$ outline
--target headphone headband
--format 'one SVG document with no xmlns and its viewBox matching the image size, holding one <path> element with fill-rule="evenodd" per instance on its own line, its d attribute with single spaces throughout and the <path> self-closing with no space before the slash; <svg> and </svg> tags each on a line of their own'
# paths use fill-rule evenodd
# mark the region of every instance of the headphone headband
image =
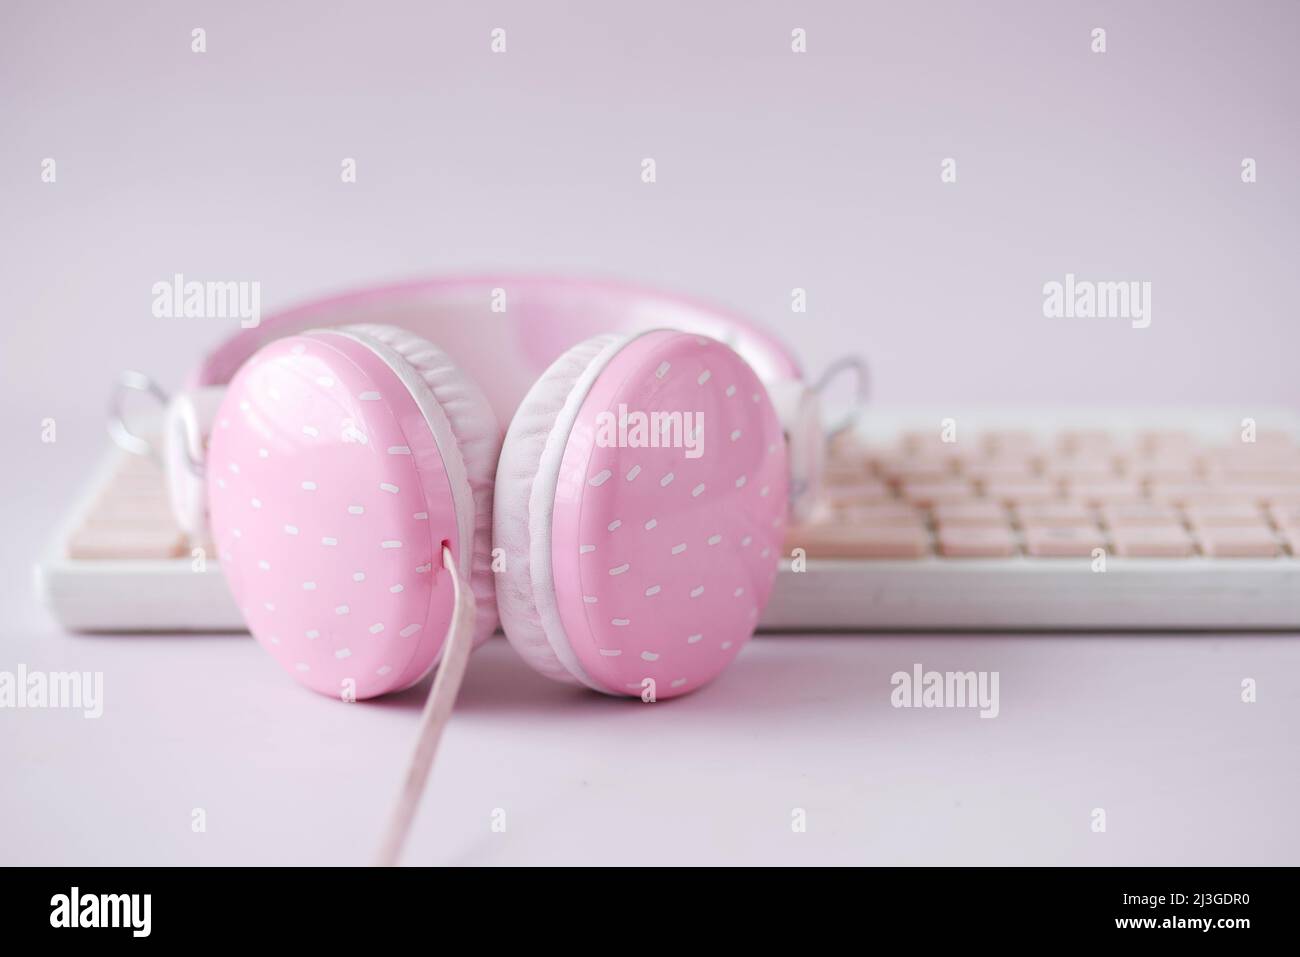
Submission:
<svg viewBox="0 0 1300 957">
<path fill-rule="evenodd" d="M 201 365 L 191 384 L 195 386 L 225 385 L 247 358 L 270 340 L 312 329 L 370 322 L 401 327 L 440 344 L 482 386 L 500 422 L 508 422 L 533 381 L 567 348 L 596 334 L 612 332 L 632 334 L 655 328 L 673 328 L 722 340 L 742 355 L 763 381 L 802 380 L 802 371 L 790 350 L 774 336 L 733 313 L 691 299 L 614 281 L 503 275 L 430 279 L 363 289 L 313 301 L 267 316 L 257 326 L 239 331 L 214 350 Z"/>
</svg>

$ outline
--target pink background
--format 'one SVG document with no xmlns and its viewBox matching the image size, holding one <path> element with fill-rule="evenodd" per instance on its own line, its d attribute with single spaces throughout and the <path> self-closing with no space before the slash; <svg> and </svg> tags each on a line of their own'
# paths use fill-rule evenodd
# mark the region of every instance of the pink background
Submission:
<svg viewBox="0 0 1300 957">
<path fill-rule="evenodd" d="M 0 667 L 105 669 L 109 702 L 99 723 L 56 712 L 0 713 L 0 862 L 364 861 L 396 782 L 418 706 L 414 699 L 354 711 L 297 690 L 244 638 L 69 638 L 31 600 L 30 565 L 103 447 L 102 397 L 118 369 L 139 366 L 172 386 L 231 321 L 153 319 L 151 284 L 171 276 L 261 281 L 264 311 L 345 287 L 438 272 L 521 269 L 618 276 L 700 295 L 741 309 L 794 342 L 813 371 L 846 350 L 869 357 L 879 404 L 1227 405 L 1297 405 L 1300 104 L 1295 3 L 652 3 L 292 3 L 5 3 L 0 11 L 0 369 L 6 385 L 0 428 L 9 439 L 0 489 Z M 714 689 L 659 714 L 546 685 L 494 641 L 476 660 L 425 811 L 413 861 L 841 860 L 885 862 L 1295 863 L 1300 844 L 1293 810 L 1296 644 L 1289 638 L 761 638 Z M 917 660 L 929 668 L 1002 669 L 1003 717 L 890 710 L 887 675 Z M 1153 325 L 1043 319 L 1041 286 L 1066 274 L 1153 283 Z M 508 841 L 461 828 L 499 805 L 518 812 Z M 1242 675 L 1278 681 L 1253 709 L 1235 702 Z M 190 806 L 209 806 L 216 824 L 200 843 L 187 827 Z M 1086 831 L 1089 808 L 1120 808 L 1104 839 Z M 809 840 L 791 844 L 789 807 L 810 808 Z M 507 29 L 509 53 L 489 53 L 489 30 Z M 808 30 L 808 54 L 789 52 L 791 28 Z M 1108 29 L 1108 53 L 1089 52 L 1092 27 Z M 794 286 L 808 289 L 809 313 L 789 312 Z M 339 182 L 342 158 L 356 157 L 359 182 Z M 641 158 L 657 159 L 658 183 L 640 183 Z M 39 442 L 42 418 L 58 420 L 59 442 Z M 1239 181 L 1244 156 L 1258 160 L 1259 183 Z M 958 183 L 939 182 L 942 158 L 958 160 Z M 208 53 L 189 52 L 194 26 L 207 29 Z M 40 182 L 42 158 L 58 161 L 58 183 Z"/>
<path fill-rule="evenodd" d="M 1300 352 L 1300 325 L 1295 321 L 1300 193 L 1300 88 L 1294 63 L 1300 8 L 1289 2 L 745 4 L 653 3 L 361 4 L 9 3 L 0 15 L 1 205 L 6 210 L 4 376 L 43 407 L 68 412 L 99 401 L 109 375 L 133 363 L 175 382 L 202 346 L 226 333 L 230 323 L 152 318 L 150 285 L 178 271 L 195 278 L 261 280 L 265 308 L 376 280 L 476 269 L 534 269 L 615 275 L 707 296 L 742 309 L 796 341 L 813 370 L 841 351 L 862 351 L 873 363 L 879 402 L 1292 403 L 1300 397 L 1294 369 L 1279 358 Z M 1071 271 L 1084 278 L 1152 281 L 1154 325 L 1043 319 L 1041 286 Z M 489 30 L 508 29 L 508 54 L 489 53 Z M 790 313 L 790 289 L 808 289 L 809 313 Z M 792 27 L 808 30 L 809 53 L 789 52 Z M 41 158 L 58 160 L 59 183 L 40 183 Z M 1092 27 L 1108 29 L 1108 53 L 1089 52 Z M 1240 182 L 1242 157 L 1258 159 L 1259 183 Z M 72 355 L 75 389 L 49 379 Z M 341 158 L 357 158 L 358 183 L 340 183 Z M 641 158 L 657 159 L 658 183 L 640 183 Z M 958 183 L 939 182 L 942 158 L 958 160 Z M 192 27 L 207 29 L 208 53 L 190 53 Z"/>
</svg>

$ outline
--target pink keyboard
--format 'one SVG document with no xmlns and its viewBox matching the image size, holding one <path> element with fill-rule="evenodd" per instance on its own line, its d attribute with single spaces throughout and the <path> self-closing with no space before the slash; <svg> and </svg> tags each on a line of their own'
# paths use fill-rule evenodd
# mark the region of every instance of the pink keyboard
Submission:
<svg viewBox="0 0 1300 957">
<path fill-rule="evenodd" d="M 905 433 L 896 444 L 880 448 L 855 440 L 835 444 L 828 467 L 824 504 L 812 522 L 789 529 L 787 552 L 801 547 L 810 558 L 850 559 L 991 558 L 1092 558 L 1099 549 L 1119 557 L 1178 558 L 1269 558 L 1300 555 L 1300 445 L 1288 434 L 1264 433 L 1253 443 L 1203 445 L 1187 432 L 1143 432 L 1127 442 L 1100 431 L 1064 432 L 1045 441 L 1031 432 L 989 432 L 961 445 L 945 443 L 937 435 Z"/>
</svg>

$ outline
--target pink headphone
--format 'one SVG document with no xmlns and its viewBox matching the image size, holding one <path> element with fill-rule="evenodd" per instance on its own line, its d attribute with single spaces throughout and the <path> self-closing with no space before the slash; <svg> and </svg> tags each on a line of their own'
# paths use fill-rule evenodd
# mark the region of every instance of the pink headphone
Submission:
<svg viewBox="0 0 1300 957">
<path fill-rule="evenodd" d="M 463 633 L 464 654 L 501 624 L 510 642 L 533 668 L 552 679 L 651 700 L 685 694 L 716 678 L 750 637 L 775 580 L 791 493 L 791 457 L 797 461 L 795 506 L 815 482 L 822 442 L 815 399 L 785 348 L 742 320 L 690 302 L 615 284 L 492 278 L 418 283 L 335 298 L 281 313 L 227 341 L 198 370 L 192 392 L 173 403 L 167 430 L 173 502 L 184 525 L 210 527 L 222 568 L 252 634 L 296 680 L 328 696 L 367 698 L 410 687 L 436 667 Z"/>
<path fill-rule="evenodd" d="M 173 403 L 167 432 L 173 502 L 184 527 L 210 529 L 227 579 L 253 635 L 299 681 L 324 694 L 372 697 L 410 686 L 437 665 L 453 606 L 450 584 L 441 573 L 441 544 L 446 542 L 478 605 L 477 641 L 487 638 L 500 620 L 509 639 L 531 665 L 547 676 L 613 694 L 643 695 L 647 678 L 660 698 L 686 693 L 716 677 L 750 636 L 774 578 L 794 467 L 796 509 L 816 482 L 822 438 L 815 399 L 786 348 L 743 320 L 694 302 L 610 282 L 490 277 L 427 281 L 344 295 L 278 313 L 220 345 L 193 376 L 193 390 Z M 652 446 L 652 414 L 679 440 Z"/>
</svg>

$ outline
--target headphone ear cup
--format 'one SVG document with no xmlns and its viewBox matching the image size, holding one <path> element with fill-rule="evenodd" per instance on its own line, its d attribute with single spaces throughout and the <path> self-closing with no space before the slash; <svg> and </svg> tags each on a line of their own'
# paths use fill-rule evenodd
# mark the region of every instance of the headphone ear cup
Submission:
<svg viewBox="0 0 1300 957">
<path fill-rule="evenodd" d="M 477 604 L 475 646 L 485 641 L 495 632 L 499 623 L 495 593 L 496 577 L 492 568 L 492 552 L 494 484 L 502 443 L 502 429 L 489 401 L 477 382 L 444 351 L 424 338 L 405 329 L 381 324 L 358 324 L 341 328 L 368 339 L 373 348 L 387 347 L 408 363 L 430 391 L 450 430 L 450 442 L 459 454 L 473 501 L 473 544 L 468 580 Z"/>
<path fill-rule="evenodd" d="M 549 565 L 549 525 L 545 508 L 530 509 L 530 502 L 550 441 L 560 446 L 564 440 L 556 426 L 567 406 L 587 391 L 578 384 L 598 373 L 625 337 L 610 334 L 594 337 L 568 349 L 533 384 L 517 409 L 504 441 L 497 470 L 493 522 L 493 543 L 502 553 L 505 565 L 498 584 L 497 601 L 502 626 L 510 643 L 532 668 L 557 681 L 580 684 L 580 668 L 564 664 L 558 655 L 567 653 L 564 645 L 553 647 L 542 620 L 544 614 L 553 617 L 555 612 L 549 589 L 534 589 L 532 558 L 535 548 L 542 565 Z"/>
<path fill-rule="evenodd" d="M 787 463 L 780 425 L 762 384 L 735 351 L 711 339 L 658 329 L 630 338 L 599 337 L 570 350 L 543 375 L 520 407 L 504 442 L 496 492 L 495 540 L 508 562 L 497 600 L 508 637 L 533 667 L 549 676 L 612 694 L 669 697 L 700 687 L 721 672 L 752 633 L 775 578 L 786 519 Z"/>
<path fill-rule="evenodd" d="M 315 331 L 268 344 L 238 371 L 223 399 L 208 449 L 208 492 L 212 529 L 226 578 L 254 637 L 300 682 L 323 694 L 361 699 L 409 687 L 437 665 L 454 606 L 451 577 L 442 570 L 443 544 L 448 544 L 463 580 L 470 580 L 483 605 L 478 632 L 484 638 L 494 627 L 488 536 L 497 427 L 488 405 L 472 382 L 433 346 L 397 330 L 374 328 Z"/>
</svg>

